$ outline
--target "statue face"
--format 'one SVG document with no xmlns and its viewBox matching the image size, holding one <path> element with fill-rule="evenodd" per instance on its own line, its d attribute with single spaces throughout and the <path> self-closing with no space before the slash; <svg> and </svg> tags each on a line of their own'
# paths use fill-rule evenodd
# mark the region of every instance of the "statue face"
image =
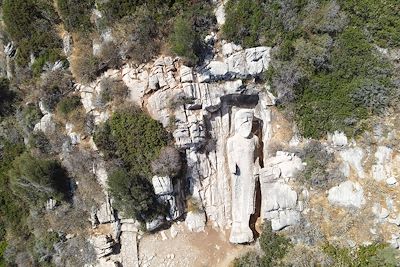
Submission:
<svg viewBox="0 0 400 267">
<path fill-rule="evenodd" d="M 236 113 L 235 119 L 235 123 L 236 133 L 245 138 L 248 138 L 251 134 L 253 118 L 253 114 L 252 111 L 246 110 L 241 110 Z"/>
</svg>

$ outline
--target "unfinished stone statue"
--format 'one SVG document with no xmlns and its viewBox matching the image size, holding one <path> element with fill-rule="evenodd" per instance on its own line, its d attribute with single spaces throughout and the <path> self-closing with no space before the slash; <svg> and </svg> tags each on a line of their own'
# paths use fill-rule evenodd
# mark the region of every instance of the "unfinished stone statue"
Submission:
<svg viewBox="0 0 400 267">
<path fill-rule="evenodd" d="M 229 169 L 231 174 L 232 198 L 232 226 L 230 238 L 230 242 L 235 243 L 248 243 L 254 240 L 252 231 L 249 225 L 250 217 L 255 211 L 255 186 L 259 168 L 257 152 L 259 143 L 258 138 L 252 133 L 253 111 L 249 109 L 240 109 L 235 115 L 235 134 L 227 140 L 227 152 Z"/>
</svg>

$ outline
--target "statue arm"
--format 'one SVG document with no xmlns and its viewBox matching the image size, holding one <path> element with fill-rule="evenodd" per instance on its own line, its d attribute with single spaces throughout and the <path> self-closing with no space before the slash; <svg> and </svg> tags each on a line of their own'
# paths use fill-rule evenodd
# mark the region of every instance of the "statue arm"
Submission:
<svg viewBox="0 0 400 267">
<path fill-rule="evenodd" d="M 234 154 L 232 140 L 228 139 L 227 146 L 227 153 L 228 165 L 230 173 L 235 174 L 236 174 L 236 162 L 234 161 L 233 152 Z"/>
<path fill-rule="evenodd" d="M 254 164 L 254 174 L 255 176 L 259 176 L 260 170 L 261 169 L 259 161 L 259 144 L 260 146 L 259 138 L 256 136 L 254 136 L 255 140 L 255 144 L 254 159 L 255 159 Z"/>
</svg>

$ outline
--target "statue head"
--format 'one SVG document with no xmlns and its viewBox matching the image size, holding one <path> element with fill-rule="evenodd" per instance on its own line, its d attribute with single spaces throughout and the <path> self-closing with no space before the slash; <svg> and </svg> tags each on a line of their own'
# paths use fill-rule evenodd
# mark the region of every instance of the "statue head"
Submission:
<svg viewBox="0 0 400 267">
<path fill-rule="evenodd" d="M 253 119 L 253 110 L 249 109 L 241 109 L 236 112 L 235 117 L 235 133 L 245 138 L 248 138 L 251 134 Z"/>
</svg>

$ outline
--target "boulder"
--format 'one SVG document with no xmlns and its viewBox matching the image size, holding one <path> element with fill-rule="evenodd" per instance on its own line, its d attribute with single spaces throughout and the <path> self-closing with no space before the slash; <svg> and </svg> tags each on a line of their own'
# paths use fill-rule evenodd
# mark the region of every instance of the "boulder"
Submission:
<svg viewBox="0 0 400 267">
<path fill-rule="evenodd" d="M 392 174 L 392 156 L 393 150 L 390 148 L 383 146 L 379 146 L 376 151 L 375 154 L 376 163 L 372 166 L 372 173 L 373 177 L 376 181 L 380 181 L 389 180 L 389 182 L 394 182 L 395 179 L 391 176 Z"/>
<path fill-rule="evenodd" d="M 168 176 L 163 176 L 165 177 L 159 176 L 153 176 L 152 180 L 153 188 L 154 186 L 154 191 L 156 195 L 165 195 L 172 194 L 173 192 L 173 186 L 171 178 Z"/>
<path fill-rule="evenodd" d="M 363 193 L 363 189 L 359 183 L 350 181 L 345 181 L 339 185 L 331 188 L 328 192 L 328 200 L 331 204 L 340 206 L 349 207 L 353 207 L 360 208 L 366 202 Z"/>
<path fill-rule="evenodd" d="M 41 119 L 34 127 L 34 132 L 42 131 L 45 135 L 50 135 L 54 133 L 55 131 L 56 126 L 54 121 L 53 120 L 53 115 L 51 114 L 45 114 Z"/>
<path fill-rule="evenodd" d="M 199 232 L 204 231 L 205 227 L 206 220 L 205 216 L 203 212 L 189 211 L 187 214 L 187 216 L 185 222 L 189 230 L 193 232 Z"/>
<path fill-rule="evenodd" d="M 365 176 L 364 170 L 362 166 L 362 162 L 364 157 L 364 153 L 362 148 L 356 147 L 354 148 L 350 148 L 346 150 L 340 152 L 340 155 L 343 161 L 343 172 L 346 177 L 350 177 L 350 168 L 352 168 L 356 173 L 359 178 L 364 178 Z"/>
<path fill-rule="evenodd" d="M 342 147 L 347 145 L 348 144 L 348 140 L 346 135 L 342 132 L 336 131 L 332 134 L 328 134 L 328 139 L 334 146 L 338 147 Z"/>
<path fill-rule="evenodd" d="M 189 82 L 193 82 L 194 79 L 192 69 L 189 67 L 182 65 L 180 71 L 181 82 L 184 83 Z"/>
</svg>

